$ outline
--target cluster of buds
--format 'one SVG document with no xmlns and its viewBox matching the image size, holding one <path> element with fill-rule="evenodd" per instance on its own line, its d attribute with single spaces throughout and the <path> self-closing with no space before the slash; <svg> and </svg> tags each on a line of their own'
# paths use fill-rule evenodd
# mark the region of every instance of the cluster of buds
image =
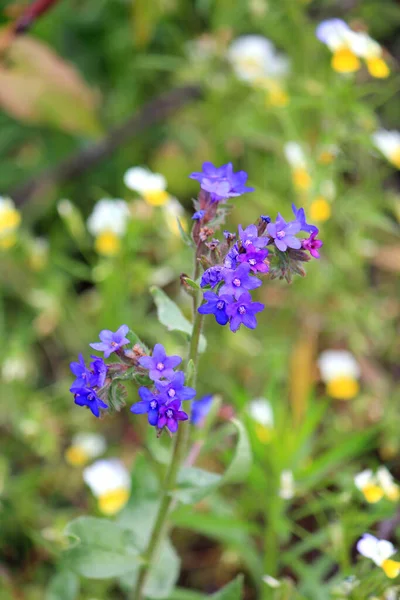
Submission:
<svg viewBox="0 0 400 600">
<path fill-rule="evenodd" d="M 217 322 L 222 325 L 230 324 L 230 328 L 234 333 L 243 325 L 251 329 L 257 327 L 256 314 L 264 309 L 264 304 L 257 302 L 253 302 L 250 291 L 261 286 L 263 282 L 257 277 L 268 273 L 271 279 L 277 278 L 284 279 L 290 282 L 294 274 L 305 275 L 305 271 L 302 263 L 309 261 L 311 257 L 319 258 L 319 249 L 323 242 L 317 239 L 318 228 L 307 223 L 303 207 L 299 209 L 292 205 L 294 219 L 287 222 L 279 213 L 275 223 L 267 216 L 261 216 L 256 224 L 250 225 L 244 229 L 240 226 L 237 234 L 224 231 L 224 242 L 213 237 L 217 228 L 223 223 L 228 207 L 225 202 L 229 199 L 254 190 L 246 186 L 247 174 L 243 171 L 234 174 L 231 163 L 218 168 L 210 163 L 204 163 L 202 173 L 194 173 L 190 176 L 199 181 L 201 188 L 198 199 L 195 203 L 195 213 L 192 218 L 195 222 L 192 232 L 192 239 L 196 246 L 196 258 L 202 265 L 205 270 L 200 283 L 201 287 L 206 289 L 204 296 L 205 303 L 198 309 L 201 314 L 214 314 Z M 295 236 L 302 231 L 310 236 L 301 239 Z"/>
</svg>

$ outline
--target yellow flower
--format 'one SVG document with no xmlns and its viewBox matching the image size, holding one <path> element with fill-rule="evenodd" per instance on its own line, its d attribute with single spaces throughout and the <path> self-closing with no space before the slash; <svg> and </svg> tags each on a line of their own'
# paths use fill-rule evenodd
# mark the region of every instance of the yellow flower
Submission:
<svg viewBox="0 0 400 600">
<path fill-rule="evenodd" d="M 90 466 L 84 469 L 83 476 L 86 483 L 91 489 L 93 494 L 97 497 L 99 509 L 102 513 L 109 516 L 115 514 L 120 511 L 129 499 L 130 491 L 130 478 L 129 473 L 121 461 L 117 459 L 105 459 L 97 461 Z"/>
<path fill-rule="evenodd" d="M 103 436 L 93 433 L 81 433 L 74 436 L 69 447 L 65 450 L 65 460 L 72 466 L 79 467 L 83 466 L 93 459 L 101 455 L 106 450 L 106 443 Z"/>
<path fill-rule="evenodd" d="M 120 251 L 121 247 L 121 243 L 119 238 L 113 231 L 107 230 L 98 235 L 95 241 L 95 248 L 98 253 L 104 256 L 113 256 L 117 255 Z"/>
<path fill-rule="evenodd" d="M 162 175 L 157 173 L 153 173 L 149 170 L 141 167 L 134 167 L 127 170 L 124 176 L 125 185 L 130 189 L 140 194 L 147 203 L 153 206 L 161 206 L 167 203 L 170 197 L 166 190 L 167 184 L 165 177 Z"/>
<path fill-rule="evenodd" d="M 168 227 L 172 234 L 176 236 L 180 236 L 180 231 L 178 223 L 178 218 L 182 227 L 186 232 L 187 228 L 187 221 L 185 217 L 185 212 L 182 206 L 177 199 L 173 197 L 169 197 L 169 201 L 163 207 L 164 218 L 165 218 Z"/>
<path fill-rule="evenodd" d="M 274 417 L 272 407 L 269 401 L 264 398 L 256 398 L 249 403 L 248 410 L 249 415 L 255 423 L 255 432 L 259 441 L 266 444 L 271 440 L 274 424 Z"/>
<path fill-rule="evenodd" d="M 312 180 L 308 170 L 308 166 L 306 156 L 300 144 L 296 142 L 292 141 L 285 144 L 284 151 L 287 160 L 292 170 L 292 177 L 295 188 L 299 191 L 304 192 L 308 191 L 312 184 Z"/>
<path fill-rule="evenodd" d="M 322 148 L 318 157 L 318 161 L 320 164 L 327 165 L 331 164 L 336 157 L 338 153 L 338 148 L 334 145 L 329 145 Z"/>
<path fill-rule="evenodd" d="M 372 58 L 366 59 L 366 64 L 369 72 L 373 77 L 378 78 L 387 78 L 390 74 L 390 69 L 386 63 L 383 59 L 379 57 Z"/>
<path fill-rule="evenodd" d="M 310 189 L 312 182 L 311 176 L 309 174 L 305 169 L 301 168 L 297 168 L 293 170 L 292 176 L 294 185 L 296 189 L 302 192 L 308 191 Z"/>
<path fill-rule="evenodd" d="M 342 47 L 335 51 L 332 57 L 332 68 L 336 71 L 340 73 L 351 73 L 356 71 L 360 69 L 361 64 L 357 56 L 348 48 Z"/>
<path fill-rule="evenodd" d="M 11 199 L 5 198 L 0 196 L 0 248 L 7 249 L 15 245 L 17 240 L 16 233 L 21 221 L 21 216 Z"/>
<path fill-rule="evenodd" d="M 354 479 L 354 482 L 356 486 L 363 494 L 367 502 L 372 504 L 376 503 L 383 498 L 384 492 L 380 485 L 379 485 L 376 477 L 370 469 L 367 469 L 356 475 Z"/>
<path fill-rule="evenodd" d="M 128 205 L 123 200 L 117 199 L 109 199 L 105 198 L 96 203 L 92 213 L 88 219 L 87 224 L 90 233 L 96 238 L 95 243 L 95 249 L 99 254 L 110 257 L 117 255 L 121 248 L 120 238 L 125 234 L 128 220 L 130 216 Z"/>
<path fill-rule="evenodd" d="M 349 352 L 344 350 L 327 350 L 322 352 L 318 360 L 318 364 L 322 380 L 327 384 L 327 394 L 336 399 L 347 400 L 351 399 L 357 395 L 359 391 L 359 386 L 358 381 L 360 374 L 359 366 L 353 355 Z"/>
<path fill-rule="evenodd" d="M 376 537 L 369 534 L 364 534 L 357 544 L 357 549 L 359 553 L 365 557 L 370 559 L 378 566 L 382 568 L 387 577 L 392 579 L 397 577 L 400 572 L 400 562 L 392 560 L 391 558 L 397 551 L 393 544 L 387 540 L 377 539 Z"/>
<path fill-rule="evenodd" d="M 391 131 L 380 129 L 374 133 L 372 137 L 375 145 L 382 153 L 387 159 L 390 162 L 396 167 L 400 170 L 400 132 L 396 131 Z"/>
<path fill-rule="evenodd" d="M 331 207 L 327 200 L 323 196 L 319 196 L 310 204 L 310 217 L 311 221 L 319 222 L 323 222 L 329 219 L 331 215 Z"/>
<path fill-rule="evenodd" d="M 287 93 L 280 85 L 273 81 L 271 81 L 266 85 L 267 93 L 267 104 L 277 107 L 284 107 L 288 105 L 289 101 L 289 97 Z"/>
<path fill-rule="evenodd" d="M 399 485 L 395 483 L 394 479 L 391 474 L 386 467 L 383 466 L 378 469 L 376 476 L 379 483 L 386 497 L 391 501 L 395 502 L 399 500 L 400 496 L 400 490 Z"/>
</svg>

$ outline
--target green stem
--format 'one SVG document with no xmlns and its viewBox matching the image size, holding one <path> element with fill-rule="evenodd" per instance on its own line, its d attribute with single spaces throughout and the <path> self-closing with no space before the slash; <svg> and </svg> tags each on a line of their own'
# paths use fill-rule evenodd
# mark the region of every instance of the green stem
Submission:
<svg viewBox="0 0 400 600">
<path fill-rule="evenodd" d="M 161 501 L 150 538 L 149 544 L 144 554 L 144 563 L 140 568 L 135 588 L 131 597 L 134 600 L 142 600 L 147 577 L 150 568 L 154 558 L 167 529 L 167 522 L 173 500 L 172 492 L 175 487 L 179 469 L 182 463 L 186 451 L 189 432 L 189 425 L 186 423 L 180 425 L 175 440 L 175 444 L 173 454 L 166 477 L 163 489 Z M 198 354 L 198 348 L 203 320 L 203 316 L 197 312 L 197 305 L 196 308 L 193 329 L 189 349 L 189 354 L 188 361 L 193 360 L 195 367 L 195 375 L 197 370 Z M 195 380 L 190 383 L 195 387 Z"/>
</svg>

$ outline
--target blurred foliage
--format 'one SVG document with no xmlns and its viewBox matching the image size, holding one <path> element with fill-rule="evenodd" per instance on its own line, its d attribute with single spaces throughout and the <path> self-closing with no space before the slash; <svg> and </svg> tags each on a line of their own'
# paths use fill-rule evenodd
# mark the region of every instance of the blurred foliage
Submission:
<svg viewBox="0 0 400 600">
<path fill-rule="evenodd" d="M 330 218 L 319 225 L 324 242 L 322 259 L 307 266 L 308 275 L 289 286 L 277 280 L 266 283 L 257 297 L 267 305 L 256 331 L 232 332 L 206 320 L 207 348 L 201 358 L 197 391 L 221 395 L 224 411 L 244 417 L 255 459 L 246 485 L 234 485 L 200 502 L 176 507 L 172 520 L 173 585 L 181 562 L 181 574 L 170 600 L 197 600 L 218 590 L 244 572 L 244 598 L 324 600 L 335 596 L 333 590 L 354 573 L 362 584 L 347 597 L 362 599 L 384 593 L 391 585 L 379 569 L 356 557 L 355 542 L 366 531 L 375 532 L 395 516 L 391 534 L 395 543 L 396 505 L 387 500 L 368 506 L 352 481 L 357 471 L 383 463 L 400 479 L 399 352 L 400 191 L 398 175 L 373 146 L 371 135 L 381 124 L 389 129 L 398 127 L 400 9 L 396 0 L 352 2 L 287 0 L 152 0 L 75 0 L 58 2 L 2 54 L 0 69 L 0 190 L 6 196 L 26 181 L 106 136 L 109 129 L 125 121 L 151 99 L 176 86 L 194 82 L 202 88 L 202 99 L 192 102 L 168 120 L 146 129 L 82 175 L 23 203 L 17 243 L 0 253 L 0 380 L 2 401 L 0 411 L 0 599 L 49 600 L 117 600 L 132 581 L 79 580 L 59 559 L 65 544 L 65 524 L 87 513 L 100 516 L 78 469 L 68 465 L 63 454 L 78 431 L 100 431 L 108 441 L 107 456 L 120 456 L 132 469 L 132 497 L 118 519 L 141 528 L 140 503 L 155 504 L 153 483 L 164 471 L 163 454 L 152 440 L 144 469 L 145 422 L 124 412 L 99 422 L 72 403 L 69 363 L 106 327 L 113 330 L 126 321 L 149 347 L 160 340 L 168 350 L 185 356 L 191 298 L 180 290 L 179 274 L 191 272 L 191 249 L 181 241 L 175 219 L 162 207 L 151 206 L 125 187 L 122 176 L 129 167 L 142 164 L 166 176 L 169 194 L 177 197 L 186 210 L 182 223 L 187 229 L 198 184 L 187 177 L 206 160 L 245 169 L 257 191 L 237 200 L 226 224 L 230 231 L 254 221 L 262 214 L 289 216 L 292 201 L 309 209 L 327 179 L 335 186 Z M 331 70 L 329 53 L 314 35 L 316 23 L 334 15 L 368 30 L 390 53 L 391 77 L 374 81 L 364 72 L 345 78 Z M 248 33 L 264 35 L 289 57 L 292 68 L 286 82 L 287 106 L 274 106 L 265 91 L 238 81 L 226 56 L 230 41 Z M 119 255 L 109 259 L 97 255 L 85 222 L 96 202 L 104 197 L 125 199 L 132 213 Z M 347 403 L 327 398 L 315 364 L 319 353 L 326 348 L 349 348 L 362 366 L 361 392 Z M 205 441 L 198 466 L 218 472 L 232 461 L 235 435 L 222 418 Z M 288 141 L 300 142 L 306 157 L 312 184 L 307 193 L 296 191 L 283 148 Z M 269 399 L 275 418 L 270 432 L 264 436 L 248 413 L 249 402 L 259 396 Z M 179 304 L 178 325 L 169 334 L 157 319 L 157 294 L 166 294 Z M 281 473 L 287 469 L 293 473 L 296 494 L 290 500 L 280 497 Z M 24 3 L 2 2 L 2 25 L 6 26 Z M 212 597 L 220 600 L 237 599 L 241 581 Z M 339 149 L 329 165 L 318 159 L 327 146 Z M 282 581 L 274 590 L 261 580 L 267 574 Z M 161 441 L 161 450 L 168 452 L 168 442 Z"/>
</svg>

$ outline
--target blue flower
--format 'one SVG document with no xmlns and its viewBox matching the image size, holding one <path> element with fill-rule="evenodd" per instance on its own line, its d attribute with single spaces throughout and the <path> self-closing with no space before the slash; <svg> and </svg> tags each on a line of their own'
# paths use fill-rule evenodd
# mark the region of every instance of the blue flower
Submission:
<svg viewBox="0 0 400 600">
<path fill-rule="evenodd" d="M 250 245 L 246 247 L 246 252 L 239 254 L 238 258 L 239 262 L 243 263 L 247 263 L 250 265 L 250 269 L 254 272 L 258 272 L 265 273 L 269 271 L 269 267 L 268 260 L 266 263 L 266 258 L 268 255 L 268 249 L 260 249 Z"/>
<path fill-rule="evenodd" d="M 75 403 L 80 406 L 85 406 L 89 408 L 94 416 L 98 418 L 100 417 L 100 409 L 108 409 L 108 406 L 99 398 L 97 394 L 93 389 L 84 387 L 79 388 L 77 387 L 73 389 L 74 393 Z"/>
<path fill-rule="evenodd" d="M 269 216 L 265 215 L 261 215 L 260 217 L 263 222 L 267 224 L 271 222 L 271 218 Z"/>
<path fill-rule="evenodd" d="M 161 344 L 156 344 L 151 357 L 147 356 L 140 358 L 138 362 L 144 368 L 149 370 L 149 378 L 155 381 L 163 378 L 166 379 L 172 379 L 175 373 L 174 369 L 182 362 L 182 358 L 176 355 L 168 357 L 164 348 Z"/>
<path fill-rule="evenodd" d="M 137 414 L 141 414 L 148 413 L 148 421 L 151 426 L 156 426 L 158 421 L 160 407 L 164 404 L 166 400 L 160 395 L 154 395 L 148 388 L 144 387 L 140 387 L 138 391 L 139 395 L 142 399 L 142 400 L 134 404 L 130 409 L 132 413 Z"/>
<path fill-rule="evenodd" d="M 222 325 L 226 325 L 229 319 L 226 310 L 227 305 L 232 301 L 231 297 L 227 296 L 219 296 L 213 292 L 209 291 L 204 293 L 204 298 L 207 302 L 198 308 L 198 312 L 201 314 L 214 314 L 216 320 L 218 324 Z"/>
<path fill-rule="evenodd" d="M 229 250 L 224 260 L 224 266 L 228 269 L 235 269 L 238 264 L 238 260 L 239 250 L 237 243 Z"/>
<path fill-rule="evenodd" d="M 105 382 L 107 373 L 107 366 L 103 359 L 93 355 L 90 356 L 94 359 L 90 364 L 91 372 L 89 379 L 90 387 L 99 387 L 99 388 L 103 386 Z"/>
<path fill-rule="evenodd" d="M 243 292 L 257 288 L 262 285 L 261 280 L 256 277 L 250 275 L 251 267 L 248 263 L 242 263 L 233 271 L 226 270 L 224 277 L 225 282 L 219 291 L 223 295 L 230 295 L 238 298 Z"/>
<path fill-rule="evenodd" d="M 217 284 L 223 280 L 223 271 L 224 271 L 222 266 L 215 266 L 211 267 L 204 272 L 201 280 L 200 287 L 204 287 L 208 285 L 213 289 Z"/>
<path fill-rule="evenodd" d="M 257 321 L 254 313 L 260 312 L 265 308 L 264 304 L 257 302 L 252 302 L 251 293 L 245 292 L 238 298 L 237 302 L 230 304 L 227 308 L 227 312 L 230 318 L 230 327 L 231 331 L 236 332 L 242 324 L 249 329 L 255 329 L 257 325 Z"/>
<path fill-rule="evenodd" d="M 229 163 L 220 167 L 216 167 L 210 162 L 204 162 L 202 166 L 202 172 L 194 172 L 189 177 L 199 181 L 202 189 L 210 193 L 211 201 L 216 202 L 225 200 L 231 197 L 236 197 L 248 192 L 254 191 L 253 187 L 246 187 L 245 183 L 249 177 L 245 171 L 240 171 L 234 174 L 232 163 Z"/>
<path fill-rule="evenodd" d="M 84 387 L 90 385 L 89 380 L 91 376 L 91 372 L 86 366 L 84 358 L 81 352 L 78 357 L 78 362 L 70 362 L 70 369 L 74 375 L 75 375 L 76 379 L 73 385 L 79 388 Z"/>
<path fill-rule="evenodd" d="M 210 410 L 212 405 L 213 399 L 213 395 L 207 395 L 198 400 L 193 401 L 192 406 L 191 421 L 195 426 L 200 427 L 203 425 L 204 421 Z"/>
<path fill-rule="evenodd" d="M 239 233 L 239 237 L 242 243 L 242 246 L 246 248 L 250 244 L 257 248 L 265 248 L 269 240 L 265 237 L 258 237 L 258 231 L 256 225 L 252 224 L 247 227 L 243 230 L 242 226 L 240 224 L 238 228 Z"/>
<path fill-rule="evenodd" d="M 301 240 L 293 236 L 300 231 L 301 226 L 298 220 L 287 223 L 283 217 L 279 213 L 275 223 L 271 223 L 267 225 L 267 232 L 272 237 L 277 248 L 282 252 L 286 251 L 288 247 L 290 248 L 297 249 L 301 248 Z"/>
<path fill-rule="evenodd" d="M 102 330 L 99 335 L 101 342 L 97 343 L 91 343 L 90 346 L 94 349 L 98 351 L 104 352 L 104 358 L 108 358 L 112 353 L 117 351 L 123 346 L 130 343 L 128 338 L 125 337 L 129 330 L 129 328 L 127 325 L 123 325 L 115 332 L 108 330 Z"/>
<path fill-rule="evenodd" d="M 188 420 L 189 416 L 185 412 L 180 410 L 180 400 L 173 400 L 173 401 L 163 405 L 160 408 L 158 421 L 157 426 L 159 429 L 163 429 L 165 426 L 173 433 L 177 432 L 178 426 L 178 422 Z"/>
<path fill-rule="evenodd" d="M 192 217 L 192 220 L 199 220 L 203 219 L 203 218 L 206 213 L 206 211 L 204 210 L 200 210 L 196 212 L 195 212 Z"/>
<path fill-rule="evenodd" d="M 312 234 L 312 233 L 316 233 L 318 232 L 318 228 L 316 226 L 312 225 L 306 223 L 306 220 L 304 208 L 299 208 L 298 210 L 293 202 L 292 206 L 292 210 L 295 217 L 295 219 L 300 225 L 300 231 L 303 231 Z"/>
<path fill-rule="evenodd" d="M 165 400 L 169 401 L 177 400 L 182 401 L 194 399 L 196 392 L 193 388 L 184 386 L 185 377 L 184 372 L 180 371 L 176 372 L 172 380 L 168 382 L 156 381 L 155 384 L 157 389 Z"/>
</svg>

